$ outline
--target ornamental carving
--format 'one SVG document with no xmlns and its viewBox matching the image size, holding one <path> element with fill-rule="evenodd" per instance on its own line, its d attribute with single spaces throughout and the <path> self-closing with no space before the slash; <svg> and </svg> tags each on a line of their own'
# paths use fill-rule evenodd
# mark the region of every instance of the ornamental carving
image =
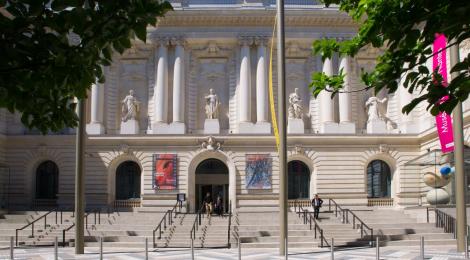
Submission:
<svg viewBox="0 0 470 260">
<path fill-rule="evenodd" d="M 390 149 L 390 146 L 386 144 L 381 144 L 380 143 L 379 148 L 380 153 L 388 153 Z"/>
<path fill-rule="evenodd" d="M 221 149 L 222 142 L 216 140 L 213 136 L 209 136 L 206 140 L 201 143 L 201 148 L 204 149 L 211 151 L 217 151 Z"/>
</svg>

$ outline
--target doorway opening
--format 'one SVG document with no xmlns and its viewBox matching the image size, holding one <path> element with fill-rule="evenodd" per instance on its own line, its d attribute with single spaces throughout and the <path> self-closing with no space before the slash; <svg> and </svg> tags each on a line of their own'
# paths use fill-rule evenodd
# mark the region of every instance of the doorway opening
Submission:
<svg viewBox="0 0 470 260">
<path fill-rule="evenodd" d="M 211 193 L 210 194 L 214 203 L 216 202 L 217 196 L 221 196 L 223 200 L 223 211 L 226 213 L 229 209 L 229 200 L 228 196 L 229 182 L 229 172 L 227 166 L 221 161 L 217 159 L 206 159 L 199 164 L 196 169 L 195 184 L 196 182 L 196 211 L 200 209 L 203 204 L 203 200 L 207 193 Z"/>
</svg>

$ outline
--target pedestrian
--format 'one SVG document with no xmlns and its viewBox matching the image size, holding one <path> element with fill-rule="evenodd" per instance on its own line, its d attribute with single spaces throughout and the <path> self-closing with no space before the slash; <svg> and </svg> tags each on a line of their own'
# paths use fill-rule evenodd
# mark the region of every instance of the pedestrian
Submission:
<svg viewBox="0 0 470 260">
<path fill-rule="evenodd" d="M 224 215 L 223 214 L 223 200 L 221 195 L 219 193 L 216 199 L 216 205 L 215 203 L 216 213 L 220 216 Z"/>
<path fill-rule="evenodd" d="M 314 210 L 314 215 L 315 219 L 318 219 L 319 217 L 319 212 L 322 205 L 323 201 L 318 195 L 319 194 L 315 194 L 314 198 L 313 198 L 311 203 Z"/>
<path fill-rule="evenodd" d="M 212 212 L 212 204 L 213 202 L 212 197 L 210 193 L 211 192 L 207 192 L 206 197 L 204 199 L 204 206 L 206 211 L 207 217 L 210 217 Z"/>
</svg>

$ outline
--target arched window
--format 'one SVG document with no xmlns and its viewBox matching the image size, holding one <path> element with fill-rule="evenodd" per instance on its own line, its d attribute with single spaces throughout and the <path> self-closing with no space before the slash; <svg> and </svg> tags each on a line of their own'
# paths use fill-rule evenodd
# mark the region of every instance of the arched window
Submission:
<svg viewBox="0 0 470 260">
<path fill-rule="evenodd" d="M 125 161 L 119 165 L 116 171 L 116 187 L 115 191 L 116 195 L 116 200 L 123 200 L 135 198 L 140 198 L 141 174 L 141 170 L 138 164 L 132 161 Z"/>
<path fill-rule="evenodd" d="M 58 191 L 58 176 L 59 172 L 58 167 L 53 161 L 48 160 L 48 161 L 43 162 L 37 167 L 36 172 L 36 199 L 56 199 Z"/>
<path fill-rule="evenodd" d="M 307 165 L 300 161 L 292 161 L 288 163 L 288 199 L 309 199 L 310 195 L 309 193 L 310 179 L 310 173 L 309 169 Z"/>
<path fill-rule="evenodd" d="M 390 167 L 383 161 L 379 160 L 371 161 L 367 167 L 367 190 L 369 198 L 376 198 L 391 197 L 391 174 Z"/>
</svg>

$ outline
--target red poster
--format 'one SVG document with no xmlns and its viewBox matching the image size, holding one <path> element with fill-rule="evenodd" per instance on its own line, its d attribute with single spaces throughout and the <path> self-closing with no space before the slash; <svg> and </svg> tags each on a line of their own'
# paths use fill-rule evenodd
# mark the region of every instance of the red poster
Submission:
<svg viewBox="0 0 470 260">
<path fill-rule="evenodd" d="M 153 180 L 154 178 L 153 188 L 159 190 L 175 190 L 177 187 L 177 179 L 176 174 L 177 168 L 176 164 L 177 160 L 177 154 L 154 154 Z"/>
</svg>

